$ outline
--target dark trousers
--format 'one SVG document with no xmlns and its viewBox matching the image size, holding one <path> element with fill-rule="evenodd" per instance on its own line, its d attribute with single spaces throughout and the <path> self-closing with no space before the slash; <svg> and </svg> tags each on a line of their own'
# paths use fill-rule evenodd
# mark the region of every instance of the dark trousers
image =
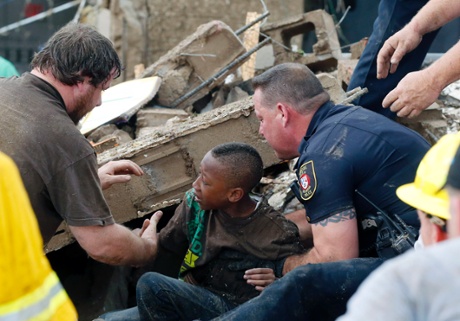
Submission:
<svg viewBox="0 0 460 321">
<path fill-rule="evenodd" d="M 411 19 L 429 0 L 381 0 L 378 9 L 378 16 L 374 23 L 373 30 L 366 47 L 351 78 L 348 90 L 354 89 L 359 86 L 363 88 L 367 87 L 369 92 L 356 100 L 353 103 L 382 114 L 387 117 L 393 119 L 397 116 L 390 109 L 382 107 L 382 101 L 387 94 L 396 87 L 399 82 L 407 73 L 419 70 L 428 51 L 438 31 L 438 30 L 425 35 L 418 47 L 411 52 L 405 55 L 399 64 L 398 68 L 394 74 L 390 74 L 384 79 L 377 80 L 376 76 L 377 68 L 377 55 L 386 40 L 392 35 L 404 27 Z"/>
<path fill-rule="evenodd" d="M 237 306 L 230 302 L 223 297 L 201 287 L 189 284 L 183 281 L 154 272 L 150 272 L 143 275 L 139 280 L 136 287 L 137 307 L 125 310 L 107 313 L 100 317 L 102 320 L 109 321 L 190 321 L 196 319 L 209 320 L 222 314 Z"/>
<path fill-rule="evenodd" d="M 270 285 L 260 295 L 213 320 L 225 321 L 297 321 L 323 321 L 334 320 L 346 311 L 346 303 L 366 277 L 384 261 L 377 258 L 359 258 L 350 260 L 317 264 L 309 264 L 298 267 Z"/>
</svg>

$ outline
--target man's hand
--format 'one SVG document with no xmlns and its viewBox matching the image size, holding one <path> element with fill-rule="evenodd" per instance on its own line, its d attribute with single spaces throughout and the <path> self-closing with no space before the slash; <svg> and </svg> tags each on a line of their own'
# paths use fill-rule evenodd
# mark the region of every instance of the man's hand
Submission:
<svg viewBox="0 0 460 321">
<path fill-rule="evenodd" d="M 418 46 L 422 40 L 422 36 L 410 27 L 408 24 L 407 26 L 386 40 L 383 46 L 378 53 L 377 62 L 377 78 L 382 79 L 387 77 L 389 72 L 394 73 L 403 57 Z"/>
<path fill-rule="evenodd" d="M 163 212 L 161 211 L 157 211 L 152 215 L 150 219 L 148 219 L 144 220 L 143 225 L 141 229 L 138 234 L 141 238 L 144 238 L 157 239 L 157 225 L 161 218 L 163 214 Z"/>
<path fill-rule="evenodd" d="M 275 281 L 276 279 L 273 269 L 267 268 L 253 268 L 255 269 L 250 269 L 246 271 L 245 272 L 244 279 L 246 279 L 248 284 L 255 286 L 255 289 L 259 291 L 263 291 L 266 287 Z"/>
<path fill-rule="evenodd" d="M 120 160 L 118 161 L 112 161 L 100 167 L 98 171 L 98 175 L 100 180 L 102 189 L 104 190 L 112 186 L 113 184 L 130 182 L 131 178 L 131 175 L 142 176 L 143 172 L 139 165 L 129 160 Z"/>
<path fill-rule="evenodd" d="M 391 111 L 396 112 L 398 117 L 405 117 L 412 118 L 418 115 L 433 103 L 438 98 L 442 88 L 436 88 L 436 85 L 429 73 L 430 71 L 422 70 L 407 74 L 399 83 L 396 88 L 389 93 L 384 99 L 382 103 L 384 108 L 390 108 Z"/>
</svg>

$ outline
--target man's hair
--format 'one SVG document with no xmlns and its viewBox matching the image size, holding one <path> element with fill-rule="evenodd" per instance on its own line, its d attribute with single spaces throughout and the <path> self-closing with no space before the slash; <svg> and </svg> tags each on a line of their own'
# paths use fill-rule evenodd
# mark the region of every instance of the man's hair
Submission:
<svg viewBox="0 0 460 321">
<path fill-rule="evenodd" d="M 260 75 L 253 78 L 252 85 L 254 90 L 259 89 L 263 90 L 263 98 L 265 107 L 272 108 L 279 102 L 286 103 L 296 110 L 300 113 L 304 114 L 317 109 L 325 102 L 329 100 L 329 94 L 323 88 L 320 82 L 311 70 L 304 65 L 296 63 L 285 63 L 274 66 Z"/>
<path fill-rule="evenodd" d="M 36 68 L 42 72 L 46 71 L 51 72 L 54 77 L 62 83 L 71 86 L 83 81 L 85 76 L 91 78 L 90 83 L 95 87 L 107 80 L 114 71 L 114 78 L 119 77 L 121 70 L 121 62 L 110 40 L 105 37 L 92 27 L 87 25 L 71 22 L 56 32 L 47 42 L 44 48 L 39 52 L 35 54 L 31 64 L 31 68 Z"/>
<path fill-rule="evenodd" d="M 227 179 L 227 185 L 233 187 L 241 187 L 246 192 L 250 192 L 260 181 L 263 175 L 263 162 L 259 153 L 255 148 L 245 143 L 232 142 L 222 144 L 215 147 L 211 150 L 211 155 L 227 169 L 224 175 Z"/>
</svg>

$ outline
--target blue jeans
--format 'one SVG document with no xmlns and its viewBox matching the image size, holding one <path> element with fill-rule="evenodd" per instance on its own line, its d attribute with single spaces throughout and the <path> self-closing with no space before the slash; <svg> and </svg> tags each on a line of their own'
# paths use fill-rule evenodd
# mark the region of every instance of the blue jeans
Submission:
<svg viewBox="0 0 460 321">
<path fill-rule="evenodd" d="M 419 70 L 431 45 L 437 34 L 438 30 L 432 32 L 425 35 L 419 45 L 411 52 L 405 55 L 394 74 L 389 74 L 387 78 L 378 80 L 376 77 L 377 65 L 377 55 L 383 44 L 389 37 L 404 27 L 411 19 L 429 0 L 381 0 L 378 9 L 378 16 L 375 20 L 372 33 L 351 78 L 348 88 L 350 90 L 360 86 L 362 88 L 367 87 L 369 92 L 355 100 L 353 103 L 374 111 L 392 119 L 396 118 L 396 114 L 389 109 L 382 107 L 382 101 L 387 94 L 396 87 L 399 82 L 407 73 Z"/>
<path fill-rule="evenodd" d="M 108 321 L 146 321 L 150 320 L 161 321 L 179 321 L 177 320 L 190 321 L 196 319 L 205 320 L 209 320 L 222 314 L 237 306 L 224 298 L 198 286 L 192 285 L 177 279 L 171 278 L 155 272 L 150 272 L 143 275 L 139 280 L 136 287 L 136 291 L 137 307 L 121 311 L 107 313 L 99 318 Z"/>
<path fill-rule="evenodd" d="M 281 278 L 268 287 L 257 297 L 250 300 L 225 314 L 212 320 L 217 321 L 278 321 L 282 320 L 297 321 L 309 321 L 314 320 L 323 321 L 334 320 L 346 311 L 346 303 L 366 277 L 384 261 L 377 258 L 359 258 L 350 260 L 317 264 L 309 264 L 298 267 Z M 370 321 L 373 316 L 369 316 Z"/>
</svg>

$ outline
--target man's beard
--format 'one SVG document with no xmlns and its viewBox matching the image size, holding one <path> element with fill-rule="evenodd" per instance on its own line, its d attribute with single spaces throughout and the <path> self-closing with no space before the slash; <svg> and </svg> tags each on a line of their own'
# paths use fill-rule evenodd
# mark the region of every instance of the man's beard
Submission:
<svg viewBox="0 0 460 321">
<path fill-rule="evenodd" d="M 75 106 L 72 111 L 68 114 L 70 118 L 71 118 L 75 125 L 77 125 L 82 118 L 96 106 L 91 106 L 91 102 L 90 101 L 92 96 L 92 92 L 88 94 L 81 97 L 75 102 Z"/>
</svg>

